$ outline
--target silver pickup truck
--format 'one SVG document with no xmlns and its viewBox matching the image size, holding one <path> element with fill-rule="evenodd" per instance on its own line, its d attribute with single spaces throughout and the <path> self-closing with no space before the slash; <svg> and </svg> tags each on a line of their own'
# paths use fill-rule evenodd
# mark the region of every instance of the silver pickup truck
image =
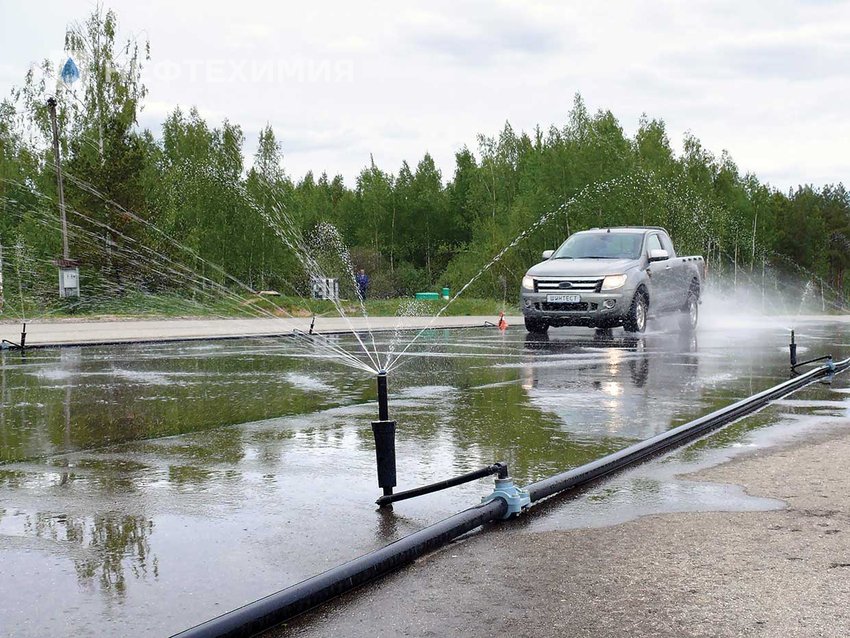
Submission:
<svg viewBox="0 0 850 638">
<path fill-rule="evenodd" d="M 598 228 L 573 234 L 556 250 L 543 252 L 544 261 L 532 267 L 523 278 L 521 289 L 521 306 L 527 330 L 533 333 L 544 333 L 551 326 L 583 326 L 607 329 L 621 325 L 629 332 L 644 332 L 648 318 L 677 313 L 682 329 L 694 329 L 697 323 L 701 289 L 705 274 L 705 264 L 702 256 L 677 257 L 668 233 L 661 227 L 624 227 L 620 228 Z"/>
</svg>

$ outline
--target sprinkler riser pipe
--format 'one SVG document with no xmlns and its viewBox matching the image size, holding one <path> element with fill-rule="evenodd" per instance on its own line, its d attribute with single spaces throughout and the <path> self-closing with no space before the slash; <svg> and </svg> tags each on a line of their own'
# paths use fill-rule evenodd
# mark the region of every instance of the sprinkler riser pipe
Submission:
<svg viewBox="0 0 850 638">
<path fill-rule="evenodd" d="M 797 362 L 797 345 L 795 341 L 795 333 L 793 329 L 791 332 L 791 340 L 789 346 L 790 362 L 792 367 L 796 366 Z"/>
<path fill-rule="evenodd" d="M 378 484 L 383 490 L 385 495 L 390 495 L 397 484 L 396 467 L 395 442 L 396 421 L 382 420 L 372 422 L 372 428 L 375 441 L 376 459 Z"/>
<path fill-rule="evenodd" d="M 387 376 L 387 372 L 378 372 L 377 379 L 378 403 L 379 421 L 389 421 L 388 408 L 388 399 Z"/>
<path fill-rule="evenodd" d="M 20 347 L 22 351 L 25 349 L 26 345 L 26 323 L 23 323 L 22 328 L 20 344 Z"/>
</svg>

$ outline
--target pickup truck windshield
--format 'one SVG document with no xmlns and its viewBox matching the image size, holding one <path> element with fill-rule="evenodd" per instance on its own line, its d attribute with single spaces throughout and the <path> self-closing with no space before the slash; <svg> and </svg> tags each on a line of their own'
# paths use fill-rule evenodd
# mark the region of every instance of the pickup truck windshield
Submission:
<svg viewBox="0 0 850 638">
<path fill-rule="evenodd" d="M 643 233 L 623 233 L 596 232 L 592 233 L 580 233 L 573 235 L 553 254 L 552 259 L 636 259 L 640 257 L 643 237 Z"/>
</svg>

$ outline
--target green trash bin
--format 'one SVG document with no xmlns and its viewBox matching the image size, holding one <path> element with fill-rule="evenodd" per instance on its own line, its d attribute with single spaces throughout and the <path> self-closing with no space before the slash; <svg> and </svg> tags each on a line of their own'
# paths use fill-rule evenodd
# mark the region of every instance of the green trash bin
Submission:
<svg viewBox="0 0 850 638">
<path fill-rule="evenodd" d="M 443 299 L 448 300 L 450 297 L 450 288 L 446 287 L 442 288 L 442 295 Z"/>
</svg>

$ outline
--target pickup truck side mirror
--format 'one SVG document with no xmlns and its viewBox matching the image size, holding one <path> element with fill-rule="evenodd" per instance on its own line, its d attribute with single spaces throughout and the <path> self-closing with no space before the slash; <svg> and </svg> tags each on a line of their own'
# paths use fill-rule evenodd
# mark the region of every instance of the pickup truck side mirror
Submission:
<svg viewBox="0 0 850 638">
<path fill-rule="evenodd" d="M 554 253 L 554 250 L 547 250 L 542 252 L 542 258 L 545 260 L 549 260 Z"/>
<path fill-rule="evenodd" d="M 666 250 L 662 249 L 651 249 L 649 252 L 649 262 L 653 262 L 662 261 L 669 259 L 669 254 Z"/>
</svg>

